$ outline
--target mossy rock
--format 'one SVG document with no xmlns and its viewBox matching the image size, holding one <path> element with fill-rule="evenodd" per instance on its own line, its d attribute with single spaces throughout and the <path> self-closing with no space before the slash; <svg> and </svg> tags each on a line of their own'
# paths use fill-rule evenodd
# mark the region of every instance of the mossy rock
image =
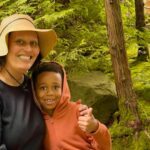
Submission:
<svg viewBox="0 0 150 150">
<path fill-rule="evenodd" d="M 79 99 L 81 99 L 83 104 L 84 103 L 93 108 L 93 112 L 96 118 L 100 120 L 102 122 L 106 124 L 108 124 L 112 115 L 118 108 L 118 101 L 116 97 L 115 85 L 114 85 L 113 81 L 110 80 L 108 76 L 103 73 L 99 71 L 93 71 L 91 72 L 86 72 L 79 74 L 73 74 L 69 79 L 69 84 L 72 96 L 72 100 L 75 101 Z"/>
</svg>

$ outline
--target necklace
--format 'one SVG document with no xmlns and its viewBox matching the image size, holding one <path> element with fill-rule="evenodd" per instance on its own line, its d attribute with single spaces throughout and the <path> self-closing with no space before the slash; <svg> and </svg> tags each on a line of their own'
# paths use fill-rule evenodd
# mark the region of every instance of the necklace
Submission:
<svg viewBox="0 0 150 150">
<path fill-rule="evenodd" d="M 16 81 L 19 85 L 23 84 L 17 80 L 8 70 L 9 69 L 5 68 L 6 71 L 12 79 Z"/>
</svg>

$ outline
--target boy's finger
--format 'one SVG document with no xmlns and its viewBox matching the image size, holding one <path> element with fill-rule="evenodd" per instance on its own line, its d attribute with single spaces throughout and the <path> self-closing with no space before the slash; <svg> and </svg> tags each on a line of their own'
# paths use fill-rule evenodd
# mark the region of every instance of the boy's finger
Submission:
<svg viewBox="0 0 150 150">
<path fill-rule="evenodd" d="M 84 110 L 83 110 L 79 112 L 80 117 L 81 116 L 85 116 L 89 114 L 88 109 Z"/>
<path fill-rule="evenodd" d="M 90 107 L 88 110 L 88 113 L 91 117 L 93 115 L 92 111 L 93 113 L 93 108 Z"/>
<path fill-rule="evenodd" d="M 79 107 L 79 111 L 83 111 L 89 108 L 88 107 L 87 105 L 80 104 Z"/>
</svg>

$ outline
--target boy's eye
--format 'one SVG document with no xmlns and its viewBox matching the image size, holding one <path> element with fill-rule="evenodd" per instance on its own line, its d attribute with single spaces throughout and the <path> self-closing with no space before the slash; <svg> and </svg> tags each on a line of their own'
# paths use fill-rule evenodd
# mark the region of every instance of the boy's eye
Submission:
<svg viewBox="0 0 150 150">
<path fill-rule="evenodd" d="M 38 89 L 45 91 L 47 90 L 47 87 L 43 86 Z"/>
<path fill-rule="evenodd" d="M 55 91 L 56 90 L 60 88 L 60 86 L 56 85 L 54 87 Z"/>
</svg>

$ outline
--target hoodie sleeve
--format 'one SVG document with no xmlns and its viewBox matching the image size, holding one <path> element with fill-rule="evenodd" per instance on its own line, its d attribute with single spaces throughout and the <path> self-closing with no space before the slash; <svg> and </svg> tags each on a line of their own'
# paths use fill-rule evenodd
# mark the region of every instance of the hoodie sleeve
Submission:
<svg viewBox="0 0 150 150">
<path fill-rule="evenodd" d="M 109 132 L 106 126 L 103 124 L 99 122 L 99 126 L 96 132 L 90 134 L 91 136 L 91 143 L 92 147 L 96 149 L 97 150 L 112 150 L 111 139 L 110 133 Z"/>
<path fill-rule="evenodd" d="M 89 142 L 90 142 L 93 149 L 96 150 L 112 150 L 111 139 L 111 138 L 108 128 L 103 124 L 98 121 L 99 125 L 97 131 L 93 132 L 95 133 L 87 134 Z M 77 106 L 77 116 L 79 116 L 79 106 L 81 103 L 81 101 L 79 100 L 76 102 Z"/>
</svg>

